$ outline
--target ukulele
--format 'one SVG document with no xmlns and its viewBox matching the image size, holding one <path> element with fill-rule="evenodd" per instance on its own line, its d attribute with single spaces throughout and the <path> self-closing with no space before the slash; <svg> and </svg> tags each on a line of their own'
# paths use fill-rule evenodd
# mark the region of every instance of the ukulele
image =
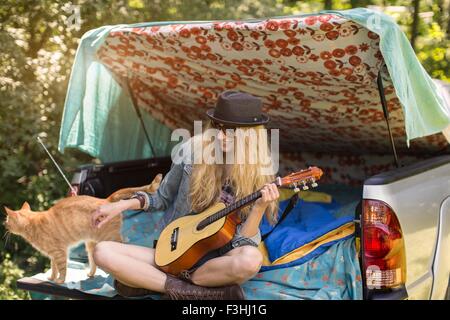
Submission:
<svg viewBox="0 0 450 320">
<path fill-rule="evenodd" d="M 161 233 L 156 245 L 155 258 L 155 262 L 158 267 L 165 272 L 175 275 L 179 275 L 182 271 L 190 269 L 193 266 L 205 255 L 209 252 L 219 248 L 231 241 L 236 231 L 238 221 L 233 213 L 239 209 L 252 203 L 262 196 L 259 190 L 245 197 L 228 206 L 220 202 L 199 213 L 193 213 L 179 218 L 173 221 L 165 227 Z M 316 181 L 320 179 L 323 173 L 322 170 L 316 167 L 309 167 L 309 168 L 289 175 L 282 178 L 278 177 L 274 182 L 278 187 L 293 188 L 295 192 L 300 191 L 299 186 L 306 190 L 317 185 Z"/>
</svg>

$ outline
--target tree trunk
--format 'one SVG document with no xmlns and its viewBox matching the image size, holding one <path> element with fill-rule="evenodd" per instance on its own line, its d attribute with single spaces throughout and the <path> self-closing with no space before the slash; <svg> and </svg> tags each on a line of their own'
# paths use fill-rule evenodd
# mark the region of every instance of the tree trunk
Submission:
<svg viewBox="0 0 450 320">
<path fill-rule="evenodd" d="M 324 7 L 325 10 L 332 10 L 332 0 L 325 0 Z"/>
<path fill-rule="evenodd" d="M 413 16 L 413 20 L 411 28 L 411 35 L 410 42 L 413 49 L 415 50 L 416 40 L 418 32 L 419 16 L 419 12 L 420 0 L 413 0 L 413 5 L 414 9 Z"/>
<path fill-rule="evenodd" d="M 450 39 L 450 3 L 448 4 L 447 21 L 447 26 L 446 35 L 446 39 Z"/>
</svg>

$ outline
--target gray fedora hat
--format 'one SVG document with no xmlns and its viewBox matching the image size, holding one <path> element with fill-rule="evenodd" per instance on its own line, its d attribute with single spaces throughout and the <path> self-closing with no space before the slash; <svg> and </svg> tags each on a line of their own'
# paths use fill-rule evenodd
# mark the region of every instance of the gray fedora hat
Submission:
<svg viewBox="0 0 450 320">
<path fill-rule="evenodd" d="M 269 123 L 269 117 L 262 112 L 262 103 L 261 99 L 250 94 L 237 91 L 228 90 L 221 93 L 218 98 L 215 108 L 210 109 L 206 112 L 210 119 L 216 122 L 222 123 L 226 125 L 241 126 L 252 126 Z"/>
</svg>

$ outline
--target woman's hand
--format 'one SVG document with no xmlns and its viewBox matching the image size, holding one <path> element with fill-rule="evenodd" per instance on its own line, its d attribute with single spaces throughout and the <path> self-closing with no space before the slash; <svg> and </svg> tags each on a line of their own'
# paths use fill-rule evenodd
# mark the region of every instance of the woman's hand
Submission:
<svg viewBox="0 0 450 320">
<path fill-rule="evenodd" d="M 99 206 L 93 214 L 91 222 L 94 228 L 100 228 L 106 223 L 122 212 L 128 209 L 125 202 L 126 201 L 120 201 L 111 203 L 107 203 Z"/>
<path fill-rule="evenodd" d="M 266 184 L 261 190 L 262 197 L 255 201 L 255 206 L 266 209 L 265 208 L 272 202 L 277 200 L 280 196 L 278 189 L 278 188 L 275 183 L 270 183 L 272 184 Z"/>
</svg>

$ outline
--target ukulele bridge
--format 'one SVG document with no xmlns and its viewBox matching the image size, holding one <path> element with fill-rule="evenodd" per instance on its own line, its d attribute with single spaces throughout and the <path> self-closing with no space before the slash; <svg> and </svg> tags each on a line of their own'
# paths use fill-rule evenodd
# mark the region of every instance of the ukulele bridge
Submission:
<svg viewBox="0 0 450 320">
<path fill-rule="evenodd" d="M 171 236 L 171 243 L 170 241 L 171 247 L 171 251 L 172 251 L 176 250 L 177 246 L 179 230 L 179 227 L 178 227 L 174 229 Z"/>
</svg>

